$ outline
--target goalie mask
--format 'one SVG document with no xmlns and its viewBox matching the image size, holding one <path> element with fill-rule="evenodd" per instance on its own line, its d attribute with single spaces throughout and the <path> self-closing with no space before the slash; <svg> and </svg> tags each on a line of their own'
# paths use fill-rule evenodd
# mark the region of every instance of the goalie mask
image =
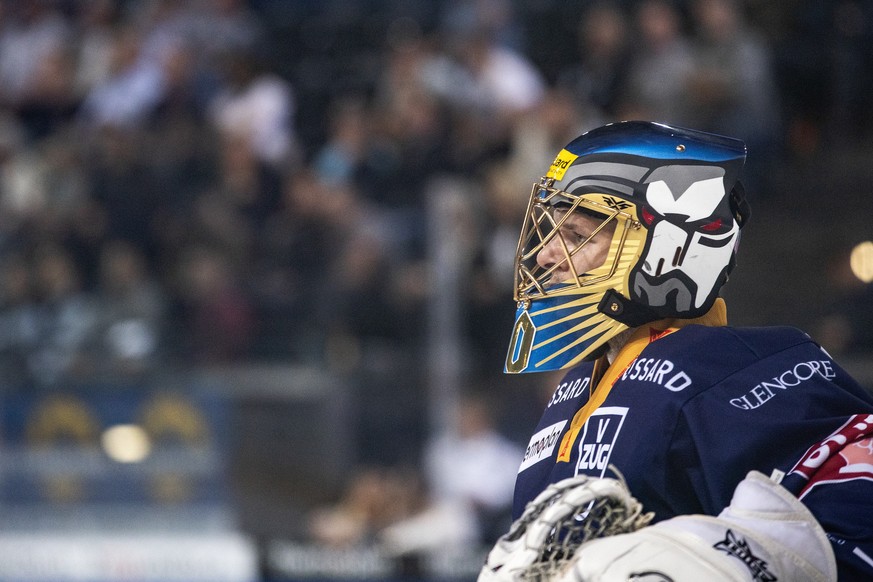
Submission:
<svg viewBox="0 0 873 582">
<path fill-rule="evenodd" d="M 504 370 L 511 373 L 565 369 L 603 354 L 608 340 L 624 330 L 663 318 L 695 318 L 709 311 L 734 264 L 741 228 L 750 214 L 738 177 L 745 160 L 745 145 L 741 140 L 648 122 L 620 122 L 595 129 L 575 139 L 560 152 L 542 180 L 533 186 L 517 250 L 514 295 L 518 310 Z"/>
</svg>

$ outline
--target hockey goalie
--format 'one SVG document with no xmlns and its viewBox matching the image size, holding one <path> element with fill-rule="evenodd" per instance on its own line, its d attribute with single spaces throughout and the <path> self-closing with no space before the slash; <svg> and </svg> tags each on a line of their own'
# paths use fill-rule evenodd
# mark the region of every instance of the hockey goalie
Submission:
<svg viewBox="0 0 873 582">
<path fill-rule="evenodd" d="M 719 295 L 736 262 L 741 233 L 751 213 L 739 178 L 747 153 L 741 140 L 656 123 L 622 122 L 595 129 L 573 140 L 559 153 L 544 177 L 533 185 L 517 249 L 514 294 L 517 311 L 504 369 L 509 373 L 565 370 L 522 459 L 516 481 L 513 526 L 490 553 L 479 580 L 873 580 L 873 397 L 804 332 L 790 327 L 740 328 L 727 326 L 726 303 Z"/>
</svg>

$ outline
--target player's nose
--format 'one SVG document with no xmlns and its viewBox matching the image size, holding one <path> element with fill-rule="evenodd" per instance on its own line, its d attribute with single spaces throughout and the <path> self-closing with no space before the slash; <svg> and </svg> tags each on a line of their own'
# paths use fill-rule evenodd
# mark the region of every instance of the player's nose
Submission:
<svg viewBox="0 0 873 582">
<path fill-rule="evenodd" d="M 556 236 L 546 242 L 546 243 L 537 255 L 537 262 L 539 266 L 545 269 L 549 269 L 557 265 L 559 269 L 561 264 L 564 262 L 565 256 L 561 245 Z"/>
</svg>

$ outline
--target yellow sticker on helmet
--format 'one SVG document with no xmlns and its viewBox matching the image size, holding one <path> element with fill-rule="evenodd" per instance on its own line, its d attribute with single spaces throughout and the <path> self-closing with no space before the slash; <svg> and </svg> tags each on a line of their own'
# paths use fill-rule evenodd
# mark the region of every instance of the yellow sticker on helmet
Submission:
<svg viewBox="0 0 873 582">
<path fill-rule="evenodd" d="M 557 156 L 551 165 L 546 175 L 546 177 L 554 179 L 558 181 L 562 179 L 567 169 L 578 156 L 564 149 L 562 149 Z"/>
</svg>

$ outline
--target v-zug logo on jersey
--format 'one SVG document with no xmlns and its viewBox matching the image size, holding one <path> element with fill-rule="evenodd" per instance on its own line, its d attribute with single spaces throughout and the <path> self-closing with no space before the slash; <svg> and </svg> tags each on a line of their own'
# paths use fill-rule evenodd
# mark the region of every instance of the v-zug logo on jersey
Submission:
<svg viewBox="0 0 873 582">
<path fill-rule="evenodd" d="M 629 408 L 621 407 L 602 407 L 593 412 L 591 416 L 583 426 L 581 438 L 579 440 L 579 458 L 576 468 L 576 474 L 585 474 L 596 477 L 603 477 L 626 415 Z"/>
</svg>

